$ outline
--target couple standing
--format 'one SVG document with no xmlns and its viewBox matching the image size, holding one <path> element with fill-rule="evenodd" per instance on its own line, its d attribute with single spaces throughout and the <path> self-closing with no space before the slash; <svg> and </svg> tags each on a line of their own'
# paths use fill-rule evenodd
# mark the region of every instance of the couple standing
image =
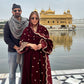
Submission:
<svg viewBox="0 0 84 84">
<path fill-rule="evenodd" d="M 22 76 L 21 79 L 21 84 L 52 84 L 51 71 L 49 60 L 49 59 L 48 55 L 52 52 L 53 44 L 49 37 L 49 34 L 46 28 L 43 26 L 39 24 L 39 16 L 37 12 L 35 11 L 34 11 L 30 14 L 29 21 L 28 20 L 28 19 L 21 17 L 22 9 L 21 11 L 21 6 L 16 4 L 13 4 L 12 9 L 12 14 L 13 14 L 11 18 L 6 24 L 4 30 L 4 39 L 6 43 L 7 45 L 8 43 L 8 55 L 9 71 L 9 84 L 15 84 L 16 75 L 15 77 L 16 71 L 18 64 L 16 60 L 17 60 L 17 56 L 19 56 L 23 54 L 23 61 L 22 65 L 20 64 L 19 63 L 20 69 L 22 74 L 20 75 Z"/>
</svg>

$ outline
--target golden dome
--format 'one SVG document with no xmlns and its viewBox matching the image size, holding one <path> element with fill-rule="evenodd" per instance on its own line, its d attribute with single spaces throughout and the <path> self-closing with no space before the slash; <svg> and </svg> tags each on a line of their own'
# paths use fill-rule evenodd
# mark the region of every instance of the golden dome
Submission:
<svg viewBox="0 0 84 84">
<path fill-rule="evenodd" d="M 67 13 L 70 14 L 70 10 L 68 8 Z"/>
<path fill-rule="evenodd" d="M 43 10 L 41 10 L 41 12 L 46 12 Z"/>
<path fill-rule="evenodd" d="M 50 8 L 45 12 L 53 12 Z"/>
<path fill-rule="evenodd" d="M 53 11 L 49 8 L 46 12 L 46 13 L 51 14 L 55 14 L 55 11 Z"/>
<path fill-rule="evenodd" d="M 70 12 L 69 8 L 67 11 L 68 12 Z"/>
<path fill-rule="evenodd" d="M 66 12 L 64 10 L 64 14 L 66 14 Z"/>
</svg>

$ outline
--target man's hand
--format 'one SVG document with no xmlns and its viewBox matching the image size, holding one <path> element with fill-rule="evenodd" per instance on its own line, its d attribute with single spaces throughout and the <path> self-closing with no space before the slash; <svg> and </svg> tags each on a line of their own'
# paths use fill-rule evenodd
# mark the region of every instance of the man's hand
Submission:
<svg viewBox="0 0 84 84">
<path fill-rule="evenodd" d="M 22 54 L 20 51 L 20 47 L 19 47 L 15 45 L 14 48 L 17 52 L 17 53 Z"/>
<path fill-rule="evenodd" d="M 20 48 L 19 47 L 15 45 L 14 48 L 17 52 Z"/>
</svg>

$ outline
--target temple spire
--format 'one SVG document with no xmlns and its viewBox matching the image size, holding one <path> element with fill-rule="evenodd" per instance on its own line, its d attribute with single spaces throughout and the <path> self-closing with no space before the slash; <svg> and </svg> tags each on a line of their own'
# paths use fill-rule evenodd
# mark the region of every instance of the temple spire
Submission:
<svg viewBox="0 0 84 84">
<path fill-rule="evenodd" d="M 50 7 L 50 3 L 49 6 L 49 10 L 51 10 Z"/>
</svg>

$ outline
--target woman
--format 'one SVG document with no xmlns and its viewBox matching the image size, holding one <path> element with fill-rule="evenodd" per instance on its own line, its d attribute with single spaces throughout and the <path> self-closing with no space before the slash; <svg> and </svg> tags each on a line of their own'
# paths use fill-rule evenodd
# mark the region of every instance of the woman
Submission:
<svg viewBox="0 0 84 84">
<path fill-rule="evenodd" d="M 39 16 L 37 12 L 35 11 L 33 11 L 30 15 L 29 20 L 29 24 L 27 28 L 25 28 L 21 37 L 21 41 L 24 45 L 24 43 L 27 44 L 25 48 L 20 52 L 24 53 L 23 67 L 22 74 L 22 84 L 52 84 L 51 71 L 49 60 L 48 54 L 49 55 L 51 53 L 53 46 L 52 42 L 49 38 L 49 34 L 46 28 L 43 26 L 39 24 Z M 23 46 L 22 44 L 21 47 Z"/>
</svg>

